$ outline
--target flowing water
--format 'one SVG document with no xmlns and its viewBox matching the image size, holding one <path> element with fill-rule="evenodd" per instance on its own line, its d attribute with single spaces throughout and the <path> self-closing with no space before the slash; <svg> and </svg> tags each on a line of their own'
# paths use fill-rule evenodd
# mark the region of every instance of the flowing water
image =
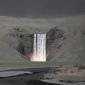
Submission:
<svg viewBox="0 0 85 85">
<path fill-rule="evenodd" d="M 33 47 L 33 56 L 31 57 L 31 61 L 45 62 L 46 62 L 46 34 L 34 34 L 34 38 Z"/>
</svg>

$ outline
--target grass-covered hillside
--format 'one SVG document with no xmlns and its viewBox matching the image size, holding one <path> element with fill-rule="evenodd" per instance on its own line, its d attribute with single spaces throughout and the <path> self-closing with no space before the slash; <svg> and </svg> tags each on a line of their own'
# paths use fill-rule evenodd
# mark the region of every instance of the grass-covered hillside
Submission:
<svg viewBox="0 0 85 85">
<path fill-rule="evenodd" d="M 61 63 L 70 65 L 69 64 L 77 65 L 76 64 L 80 65 L 81 64 L 85 65 L 85 42 L 84 44 L 85 40 L 85 16 L 83 15 L 84 16 L 79 16 L 63 18 L 49 19 L 38 19 L 20 18 L 10 17 L 4 16 L 0 16 L 0 66 L 17 66 L 17 67 L 21 66 L 25 67 L 29 67 L 34 66 L 32 67 L 39 66 L 45 66 L 56 65 L 57 63 L 59 64 Z M 48 57 L 47 58 L 47 62 L 45 63 L 31 63 L 27 60 L 21 56 L 20 52 L 16 51 L 16 49 L 12 47 L 8 44 L 12 39 L 15 45 L 17 43 L 16 40 L 17 39 L 9 38 L 6 35 L 11 32 L 9 31 L 15 28 L 18 28 L 26 30 L 26 33 L 30 34 L 37 33 L 46 33 L 47 35 L 47 53 Z"/>
</svg>

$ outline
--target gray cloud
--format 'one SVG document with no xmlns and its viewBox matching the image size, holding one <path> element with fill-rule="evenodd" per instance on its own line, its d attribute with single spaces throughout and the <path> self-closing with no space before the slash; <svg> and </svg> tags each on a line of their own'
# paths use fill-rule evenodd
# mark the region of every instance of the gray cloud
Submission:
<svg viewBox="0 0 85 85">
<path fill-rule="evenodd" d="M 0 15 L 4 16 L 8 16 L 23 17 L 63 17 L 67 16 L 82 15 L 80 14 L 84 15 L 85 13 L 85 0 L 0 0 Z"/>
</svg>

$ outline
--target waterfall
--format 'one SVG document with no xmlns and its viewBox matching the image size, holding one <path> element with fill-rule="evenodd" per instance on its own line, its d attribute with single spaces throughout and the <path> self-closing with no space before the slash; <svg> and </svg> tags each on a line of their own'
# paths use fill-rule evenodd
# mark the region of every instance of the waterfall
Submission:
<svg viewBox="0 0 85 85">
<path fill-rule="evenodd" d="M 42 62 L 46 62 L 46 34 L 34 34 L 34 38 L 33 47 L 33 56 L 31 57 L 31 61 L 37 61 Z"/>
</svg>

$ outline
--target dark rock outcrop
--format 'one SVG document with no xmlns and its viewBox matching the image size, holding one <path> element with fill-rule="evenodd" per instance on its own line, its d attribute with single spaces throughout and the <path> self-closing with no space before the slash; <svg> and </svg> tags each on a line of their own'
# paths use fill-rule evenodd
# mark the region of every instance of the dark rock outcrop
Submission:
<svg viewBox="0 0 85 85">
<path fill-rule="evenodd" d="M 47 51 L 48 59 L 47 57 L 48 62 L 54 55 L 55 57 L 54 53 L 56 50 L 56 52 L 62 47 L 64 39 L 65 39 L 64 32 L 63 30 L 59 29 L 56 27 L 55 27 L 50 30 L 49 31 L 47 34 L 47 45 L 46 43 L 47 47 Z"/>
<path fill-rule="evenodd" d="M 15 29 L 10 30 L 8 34 L 7 33 L 7 37 L 6 41 L 9 45 L 10 46 L 14 48 L 23 56 L 27 59 L 29 60 L 30 55 L 33 53 L 33 34 L 31 34 L 25 30 L 23 29 L 17 28 L 13 28 Z M 61 48 L 63 44 L 63 40 L 65 39 L 64 35 L 64 31 L 60 29 L 59 29 L 56 27 L 55 27 L 53 28 L 47 32 L 47 37 L 46 35 L 47 39 L 46 37 L 47 40 L 46 41 L 47 55 L 47 59 L 48 61 L 53 57 L 50 57 L 55 55 L 53 55 L 54 53 L 52 52 L 56 51 L 58 51 L 56 50 Z"/>
</svg>

